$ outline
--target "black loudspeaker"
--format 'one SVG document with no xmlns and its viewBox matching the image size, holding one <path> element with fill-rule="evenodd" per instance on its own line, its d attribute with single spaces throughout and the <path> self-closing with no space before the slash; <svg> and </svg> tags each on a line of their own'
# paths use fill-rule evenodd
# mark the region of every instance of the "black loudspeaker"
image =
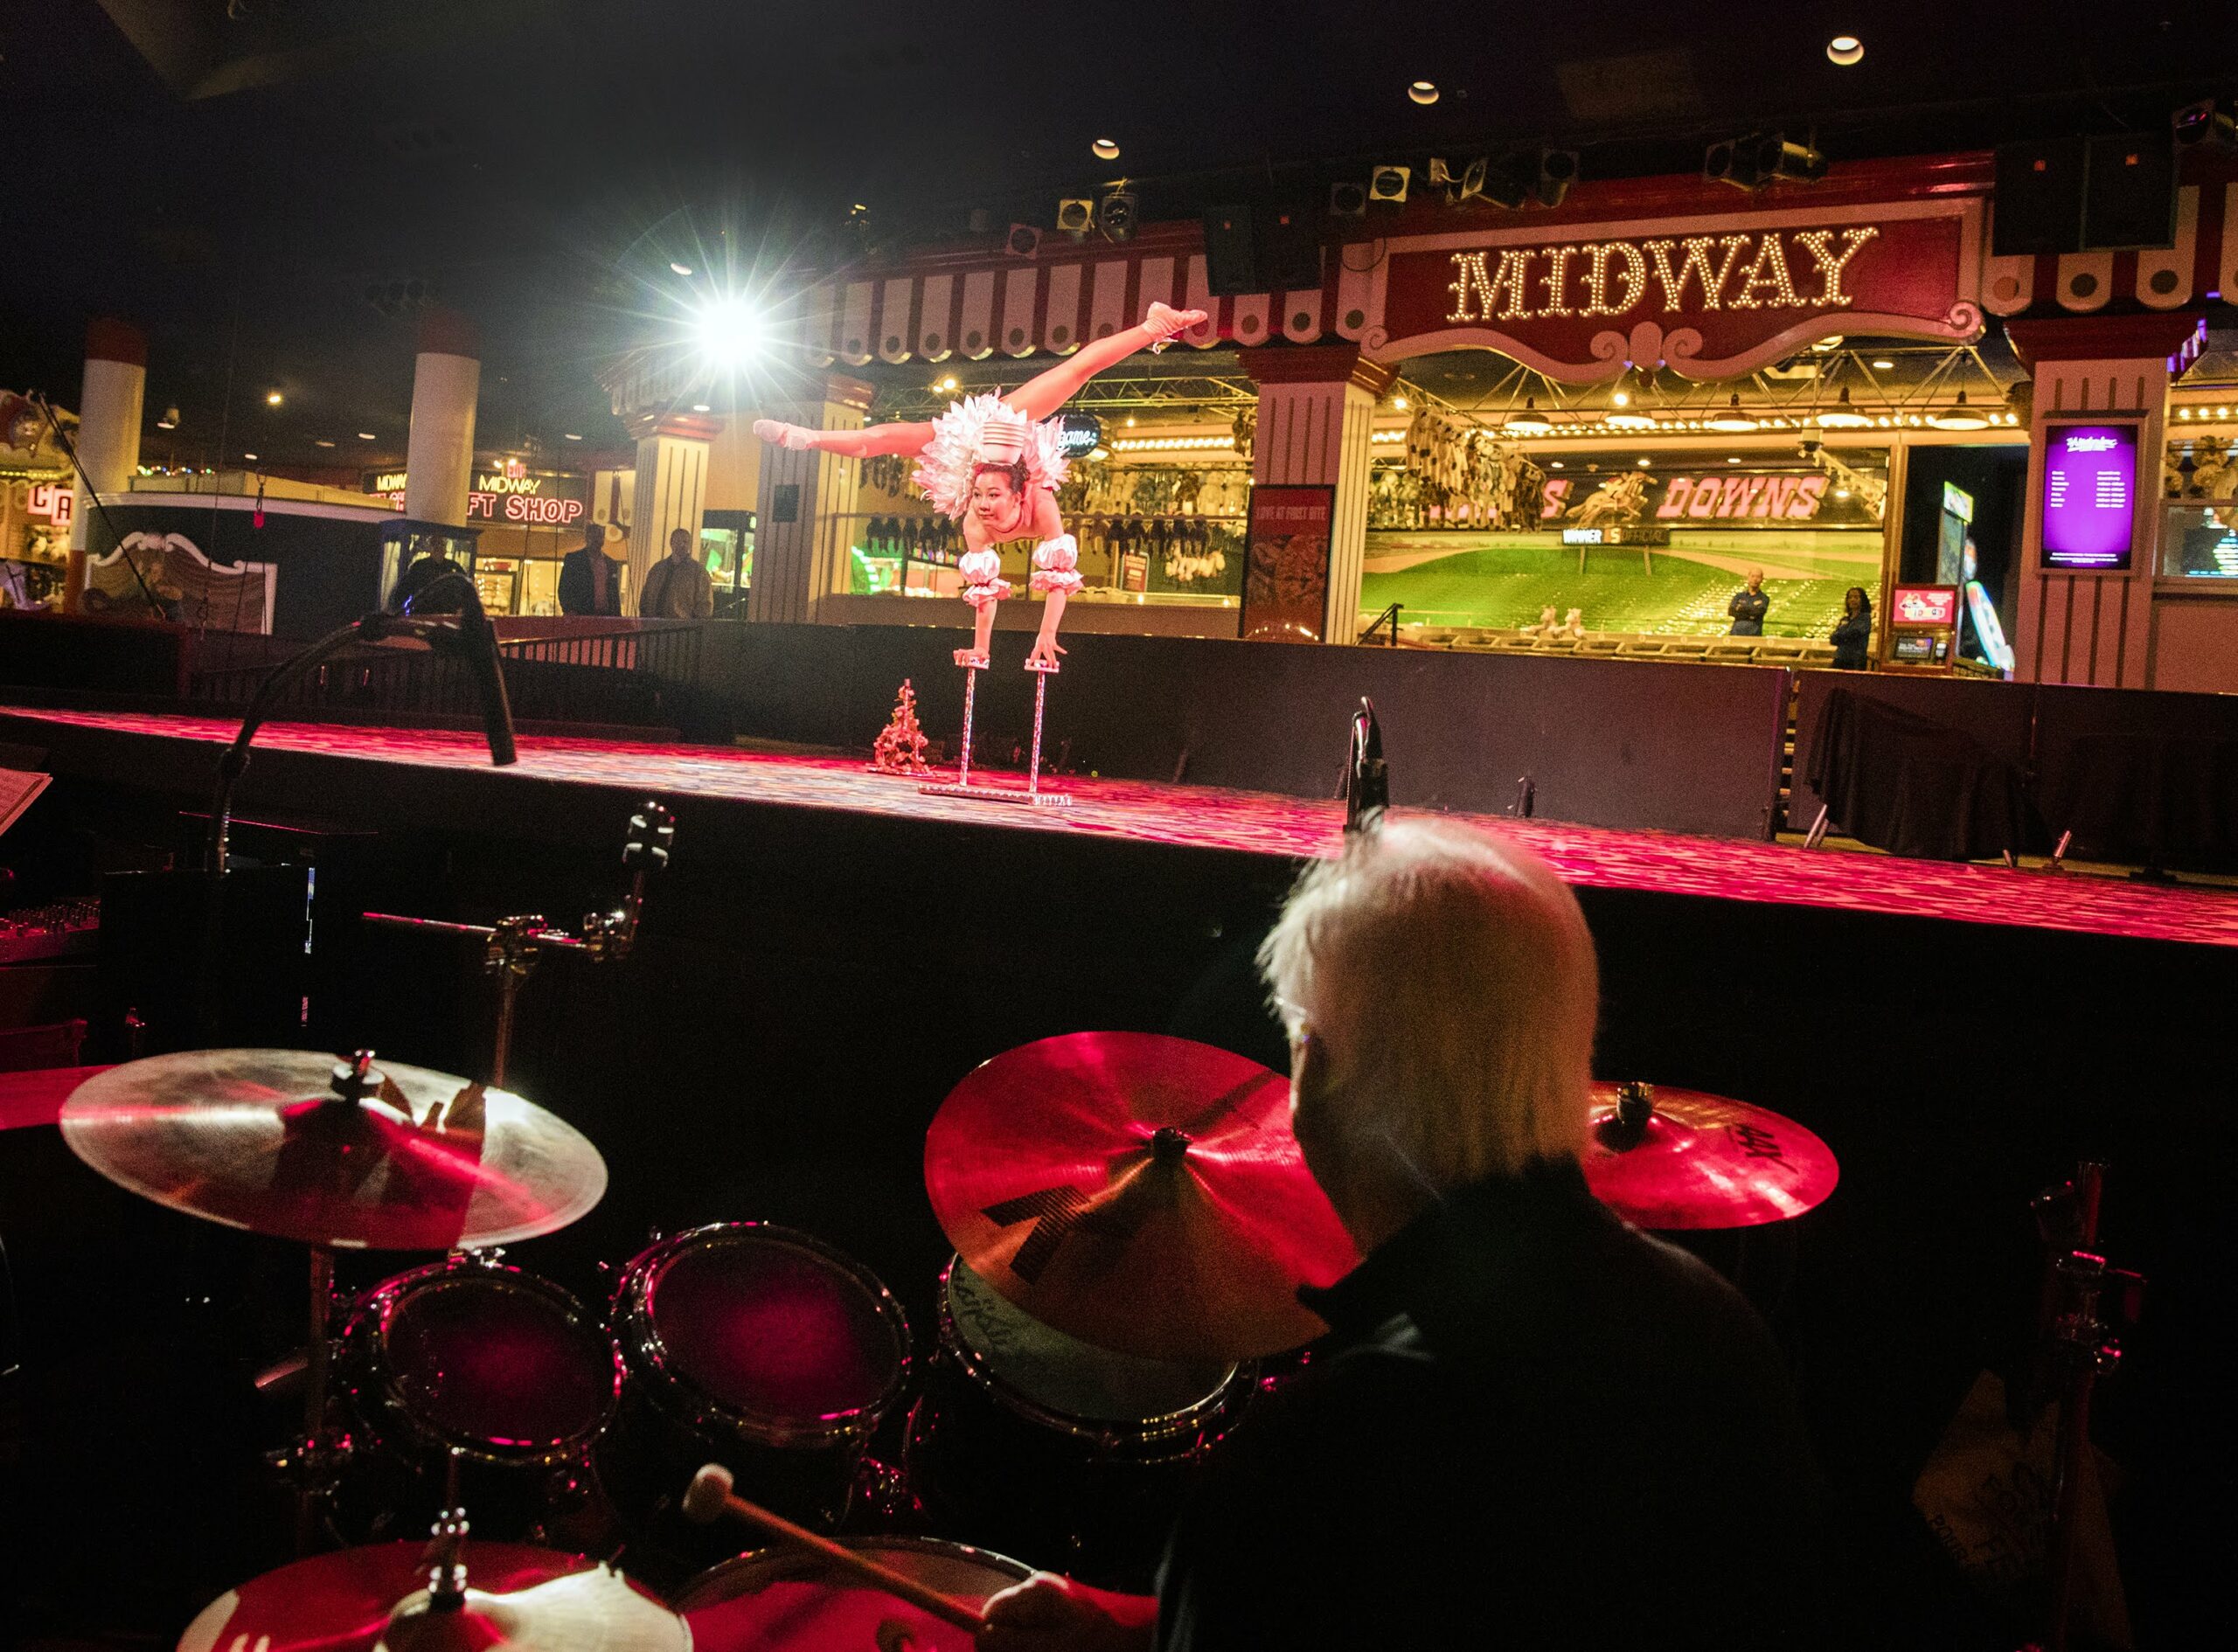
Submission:
<svg viewBox="0 0 2238 1652">
<path fill-rule="evenodd" d="M 2083 245 L 2091 249 L 2168 248 L 2173 246 L 2177 211 L 2177 183 L 2173 140 L 2168 132 L 2094 136 L 2089 140 L 2082 214 Z"/>
<path fill-rule="evenodd" d="M 1319 288 L 1322 284 L 1322 251 L 1310 212 L 1300 203 L 1277 203 L 1262 205 L 1256 215 L 1254 237 L 1259 255 L 1260 286 L 1253 290 L 1280 292 Z"/>
<path fill-rule="evenodd" d="M 2072 253 L 2082 249 L 2083 143 L 2078 139 L 2056 139 L 2045 142 L 2008 143 L 1996 149 L 1991 251 L 1997 256 Z"/>
<path fill-rule="evenodd" d="M 1254 294 L 1266 289 L 1259 281 L 1252 209 L 1248 203 L 1208 207 L 1202 217 L 1208 290 L 1214 296 L 1230 296 Z"/>
</svg>

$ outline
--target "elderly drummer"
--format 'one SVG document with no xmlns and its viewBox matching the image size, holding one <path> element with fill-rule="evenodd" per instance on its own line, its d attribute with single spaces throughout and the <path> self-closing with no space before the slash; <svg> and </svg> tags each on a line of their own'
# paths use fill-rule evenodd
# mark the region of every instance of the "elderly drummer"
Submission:
<svg viewBox="0 0 2238 1652">
<path fill-rule="evenodd" d="M 1763 1322 L 1727 1283 L 1689 1254 L 1629 1227 L 1589 1195 L 1581 1172 L 1598 992 L 1595 947 L 1576 900 L 1549 867 L 1518 846 L 1451 823 L 1396 820 L 1305 874 L 1260 954 L 1290 1043 L 1293 1124 L 1307 1164 L 1366 1260 L 1332 1288 L 1300 1294 L 1332 1329 L 1329 1349 L 1217 1450 L 1170 1537 L 1155 1598 L 1111 1595 L 1043 1573 L 990 1602 L 984 1652 L 1075 1649 L 1571 1647 L 1737 1648 L 1804 1644 L 1814 1632 L 1816 1477 L 1780 1357 Z"/>
</svg>

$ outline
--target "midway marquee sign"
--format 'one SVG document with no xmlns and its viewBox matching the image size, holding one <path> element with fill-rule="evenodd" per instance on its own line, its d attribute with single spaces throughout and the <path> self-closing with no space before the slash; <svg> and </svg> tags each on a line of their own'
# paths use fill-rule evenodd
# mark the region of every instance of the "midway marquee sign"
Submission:
<svg viewBox="0 0 2238 1652">
<path fill-rule="evenodd" d="M 516 465 L 497 471 L 477 469 L 473 475 L 468 499 L 468 522 L 505 523 L 518 525 L 571 527 L 585 520 L 589 507 L 589 481 L 586 476 L 553 472 L 528 472 Z M 407 473 L 400 470 L 368 474 L 365 491 L 386 497 L 395 509 L 404 509 Z"/>
<path fill-rule="evenodd" d="M 1391 243 L 1374 297 L 1381 321 L 1362 341 L 1381 360 L 1472 345 L 1498 350 L 1553 378 L 1574 382 L 1611 378 L 1629 368 L 1669 366 L 1693 378 L 1721 378 L 1748 371 L 1825 336 L 1851 331 L 1969 339 L 1979 332 L 1983 315 L 1973 297 L 1980 259 L 1978 204 L 1924 202 L 1814 215 L 1806 209 L 1718 219 L 1685 219 L 1607 227 L 1573 225 L 1554 234 L 1522 228 L 1477 236 L 1443 236 Z"/>
</svg>

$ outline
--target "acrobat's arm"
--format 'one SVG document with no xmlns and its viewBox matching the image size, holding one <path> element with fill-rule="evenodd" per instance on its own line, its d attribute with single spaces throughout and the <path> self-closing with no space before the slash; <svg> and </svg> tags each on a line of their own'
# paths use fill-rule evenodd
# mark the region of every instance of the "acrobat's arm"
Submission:
<svg viewBox="0 0 2238 1652">
<path fill-rule="evenodd" d="M 1045 596 L 1044 608 L 1036 640 L 1027 656 L 1029 663 L 1038 661 L 1054 666 L 1065 650 L 1055 640 L 1069 594 L 1081 589 L 1085 580 L 1077 573 L 1078 552 L 1075 538 L 1065 531 L 1053 494 L 1041 492 L 1032 526 L 1039 540 L 1032 556 L 1031 587 Z"/>
<path fill-rule="evenodd" d="M 1039 374 L 1003 398 L 1008 406 L 1038 421 L 1051 416 L 1095 375 L 1147 347 L 1161 344 L 1206 320 L 1205 311 L 1177 309 L 1153 301 L 1143 323 L 1083 345 L 1076 353 Z"/>
<path fill-rule="evenodd" d="M 925 422 L 900 423 L 872 426 L 858 431 L 821 431 L 767 419 L 755 420 L 751 429 L 758 438 L 793 451 L 820 450 L 856 457 L 919 455 L 933 439 L 933 425 Z"/>
</svg>

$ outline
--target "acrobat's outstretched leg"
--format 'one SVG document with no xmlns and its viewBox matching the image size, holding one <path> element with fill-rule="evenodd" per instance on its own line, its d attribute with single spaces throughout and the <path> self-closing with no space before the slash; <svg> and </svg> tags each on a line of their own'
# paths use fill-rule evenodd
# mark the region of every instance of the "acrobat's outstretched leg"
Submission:
<svg viewBox="0 0 2238 1652">
<path fill-rule="evenodd" d="M 1160 344 L 1206 320 L 1205 311 L 1177 309 L 1153 301 L 1143 323 L 1083 345 L 1076 353 L 1031 379 L 1003 399 L 1010 407 L 1038 421 L 1050 417 L 1095 375 L 1147 347 Z"/>
<path fill-rule="evenodd" d="M 846 456 L 917 455 L 933 441 L 933 426 L 927 422 L 899 423 L 868 427 L 858 431 L 821 431 L 762 418 L 753 422 L 753 433 L 760 439 L 793 451 L 813 450 L 834 452 Z"/>
</svg>

